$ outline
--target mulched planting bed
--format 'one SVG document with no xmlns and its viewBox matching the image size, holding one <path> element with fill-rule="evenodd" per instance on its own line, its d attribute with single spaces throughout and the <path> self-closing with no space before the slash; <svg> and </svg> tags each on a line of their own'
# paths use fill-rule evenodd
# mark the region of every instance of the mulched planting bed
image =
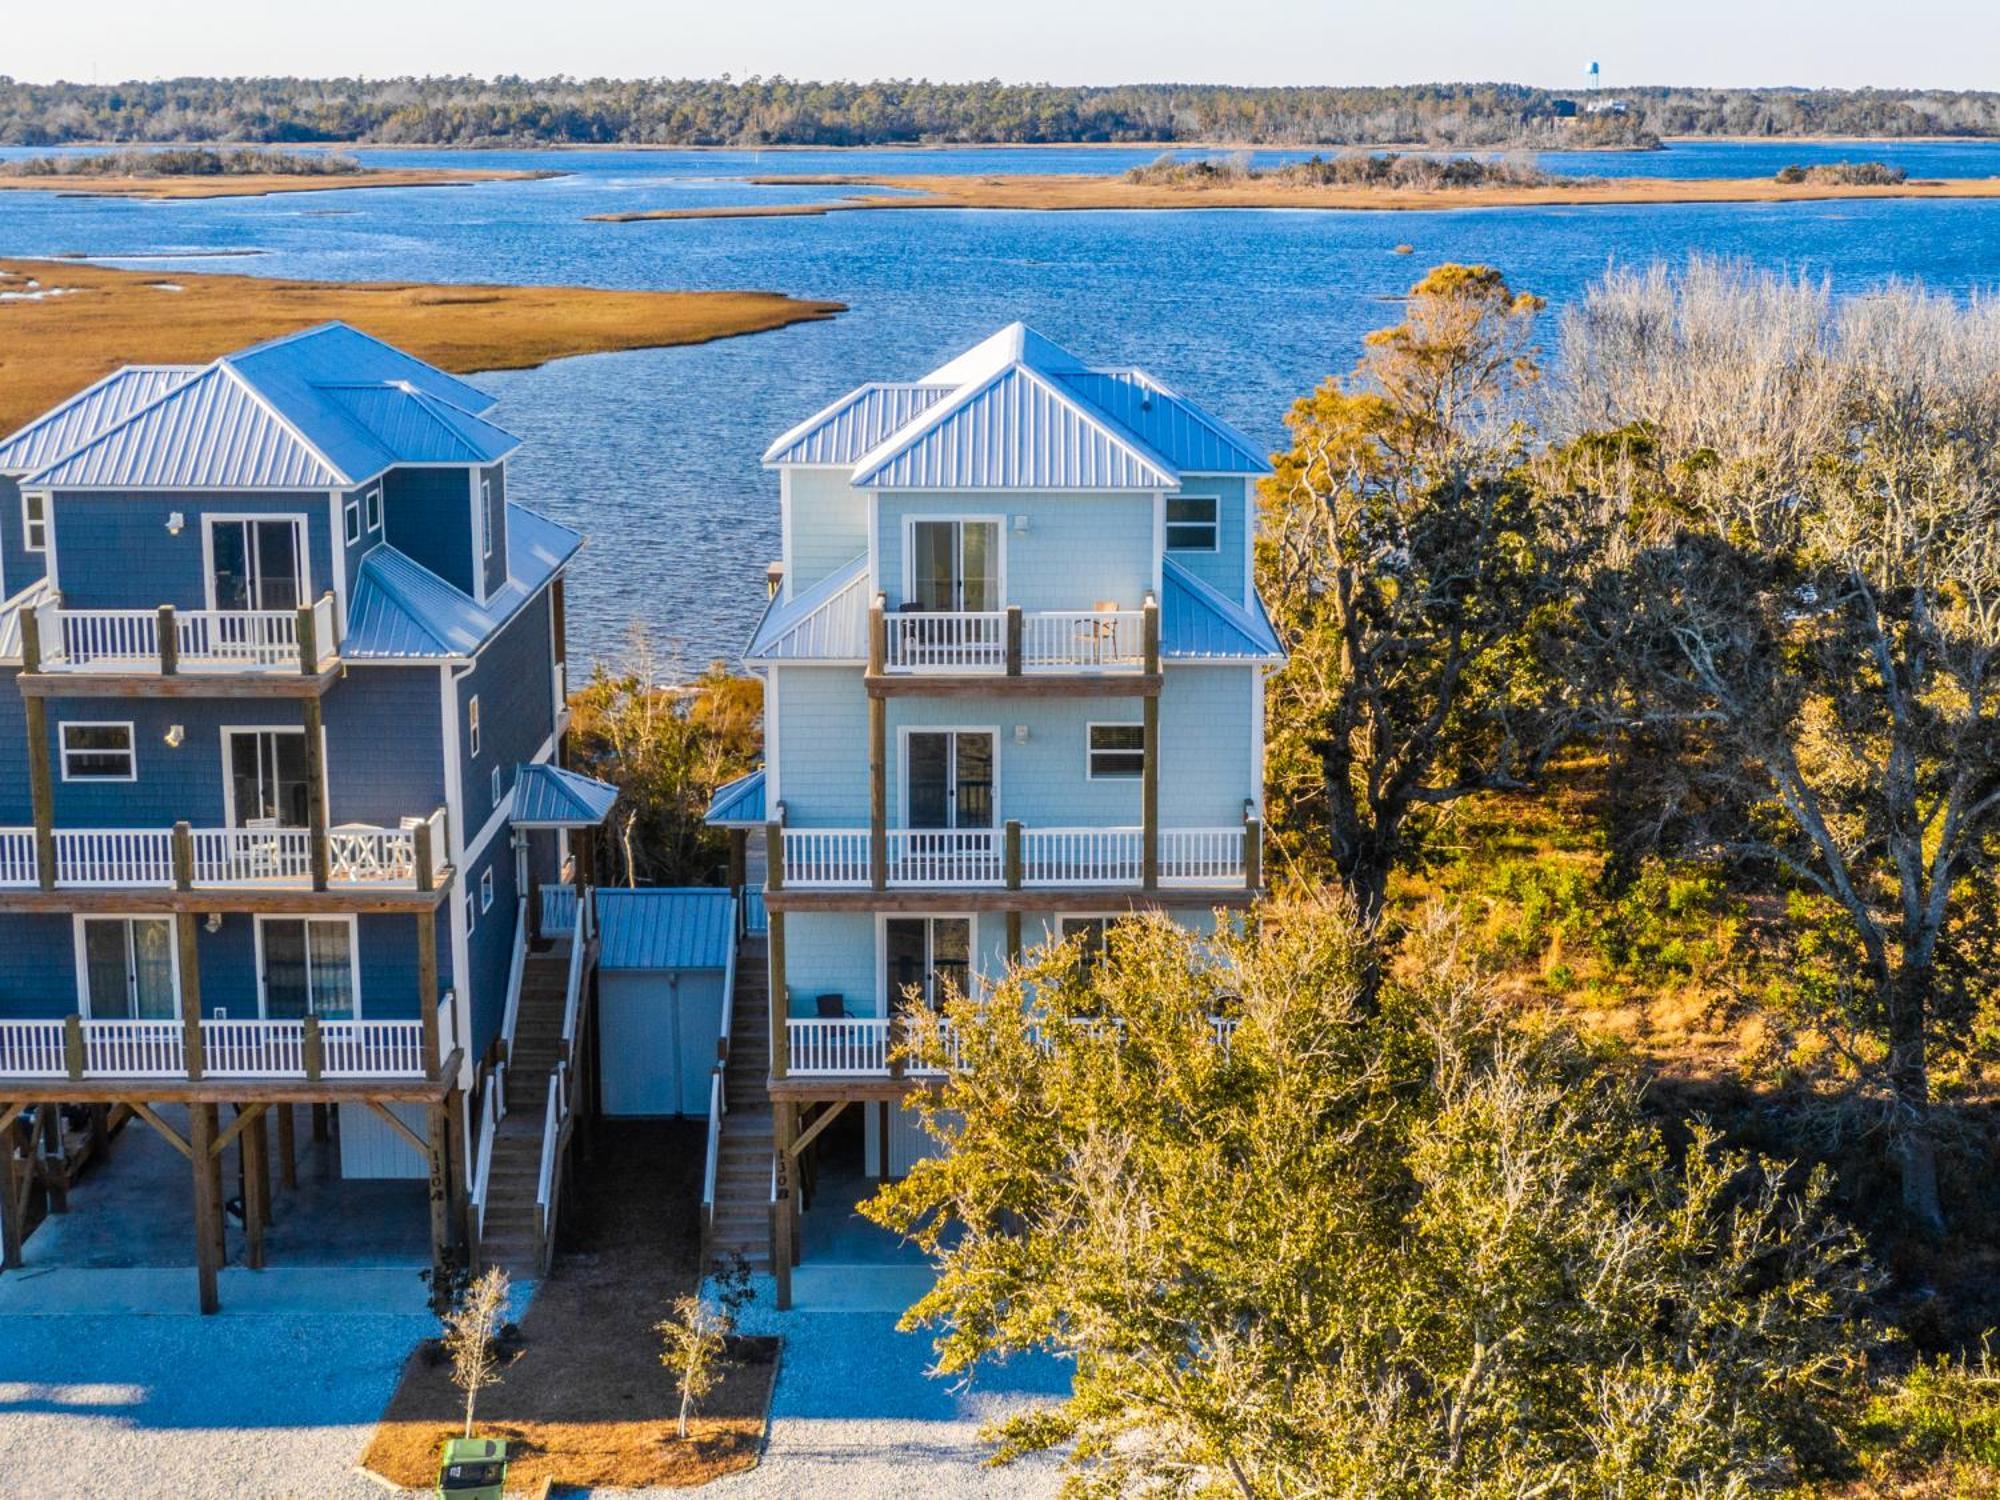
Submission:
<svg viewBox="0 0 2000 1500">
<path fill-rule="evenodd" d="M 511 1440 L 510 1489 L 527 1489 L 549 1476 L 560 1486 L 633 1488 L 694 1485 L 755 1465 L 761 1452 L 778 1353 L 776 1338 L 734 1339 L 722 1382 L 704 1403 L 685 1443 L 675 1435 L 677 1396 L 654 1328 L 697 1280 L 699 1176 L 703 1160 L 703 1128 L 699 1123 L 607 1123 L 568 1203 L 564 1242 L 554 1273 L 538 1292 L 520 1326 L 520 1348 L 498 1385 L 480 1394 L 477 1433 Z M 429 1345 L 414 1351 L 361 1463 L 395 1484 L 419 1490 L 435 1483 L 440 1443 L 461 1430 L 463 1397 Z"/>
</svg>

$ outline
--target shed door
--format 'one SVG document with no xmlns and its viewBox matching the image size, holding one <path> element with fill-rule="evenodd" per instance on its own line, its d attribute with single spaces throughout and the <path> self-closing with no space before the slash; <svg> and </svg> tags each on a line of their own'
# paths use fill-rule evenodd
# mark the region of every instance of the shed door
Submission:
<svg viewBox="0 0 2000 1500">
<path fill-rule="evenodd" d="M 653 972 L 600 974 L 599 1023 L 602 1029 L 599 1052 L 604 1112 L 616 1116 L 666 1116 L 687 1112 L 682 1099 L 677 1007 L 669 974 Z M 699 1108 L 706 1113 L 706 1099 Z"/>
</svg>

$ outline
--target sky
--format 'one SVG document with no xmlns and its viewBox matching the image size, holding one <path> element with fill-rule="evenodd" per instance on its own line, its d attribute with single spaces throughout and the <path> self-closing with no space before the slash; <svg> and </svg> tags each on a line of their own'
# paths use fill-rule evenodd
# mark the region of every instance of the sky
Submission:
<svg viewBox="0 0 2000 1500">
<path fill-rule="evenodd" d="M 191 75 L 567 74 L 589 76 L 999 79 L 1073 84 L 1144 81 L 1262 84 L 1341 84 L 1489 80 L 1578 88 L 1589 61 L 1599 61 L 1605 86 L 1647 84 L 2000 88 L 2000 13 L 1989 0 L 1473 0 L 715 0 L 89 0 L 85 6 L 23 5 L 0 22 L 0 74 L 23 80 L 111 81 Z"/>
</svg>

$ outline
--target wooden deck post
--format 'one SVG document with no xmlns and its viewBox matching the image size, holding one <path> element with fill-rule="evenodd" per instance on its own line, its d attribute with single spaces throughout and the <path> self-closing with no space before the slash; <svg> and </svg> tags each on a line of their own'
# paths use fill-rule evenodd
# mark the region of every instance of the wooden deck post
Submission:
<svg viewBox="0 0 2000 1500">
<path fill-rule="evenodd" d="M 1254 892 L 1260 889 L 1263 883 L 1261 864 L 1261 819 L 1257 816 L 1253 804 L 1246 803 L 1243 836 L 1242 862 L 1246 889 Z"/>
<path fill-rule="evenodd" d="M 280 1184 L 286 1191 L 295 1191 L 298 1186 L 294 1107 L 291 1103 L 276 1105 L 278 1124 L 277 1131 Z"/>
<path fill-rule="evenodd" d="M 28 744 L 30 791 L 39 884 L 43 891 L 55 890 L 57 872 L 54 835 L 53 793 L 45 699 L 27 696 L 24 701 L 25 731 Z M 38 609 L 25 607 L 19 611 L 23 676 L 39 673 L 42 667 Z"/>
<path fill-rule="evenodd" d="M 1020 890 L 1023 884 L 1022 825 L 1018 820 L 1008 820 L 1004 827 L 1004 870 L 1006 887 L 1011 890 Z M 1016 906 L 1005 913 L 1006 956 L 1009 963 L 1018 963 L 1021 953 L 1021 912 Z"/>
<path fill-rule="evenodd" d="M 175 914 L 184 1053 L 187 1075 L 190 1080 L 199 1080 L 203 1075 L 205 1060 L 201 1022 L 202 1010 L 196 914 L 183 909 Z M 191 830 L 186 822 L 174 826 L 171 846 L 175 887 L 182 891 L 190 890 L 193 882 L 193 859 Z"/>
<path fill-rule="evenodd" d="M 1022 674 L 1024 617 L 1020 606 L 1011 604 L 1006 607 L 1005 672 L 1008 677 L 1018 677 Z"/>
<path fill-rule="evenodd" d="M 768 914 L 767 946 L 769 979 L 770 1076 L 777 1079 L 787 1076 L 789 1067 L 788 996 L 786 972 L 785 912 L 773 911 Z"/>
<path fill-rule="evenodd" d="M 444 1290 L 450 1241 L 447 1122 L 445 1106 L 440 1101 L 427 1104 L 427 1128 L 426 1132 L 433 1302 L 438 1303 Z"/>
<path fill-rule="evenodd" d="M 793 1104 L 788 1100 L 774 1101 L 774 1131 L 776 1151 L 776 1196 L 772 1206 L 772 1264 L 776 1282 L 776 1305 L 779 1310 L 788 1310 L 792 1304 L 793 1230 L 792 1210 L 794 1165 L 791 1155 L 791 1147 L 796 1134 Z"/>
<path fill-rule="evenodd" d="M 7 1122 L 0 1126 L 0 1270 L 18 1270 L 23 1265 L 24 1218 L 15 1147 L 18 1119 L 14 1106 L 0 1104 L 0 1118 Z"/>
<path fill-rule="evenodd" d="M 465 1094 L 454 1087 L 447 1094 L 443 1109 L 446 1126 L 446 1162 L 449 1224 L 454 1243 L 469 1251 L 472 1246 L 469 1235 L 470 1213 L 468 1174 L 470 1153 L 466 1125 Z"/>
<path fill-rule="evenodd" d="M 245 1263 L 251 1269 L 263 1270 L 265 1262 L 265 1232 L 268 1221 L 270 1190 L 267 1128 L 264 1113 L 260 1111 L 238 1134 L 238 1147 L 243 1185 L 244 1219 L 246 1252 Z M 244 1106 L 237 1105 L 239 1115 Z"/>
<path fill-rule="evenodd" d="M 171 605 L 162 605 L 157 608 L 156 627 L 159 667 L 162 676 L 178 675 L 178 640 L 175 608 Z"/>
<path fill-rule="evenodd" d="M 223 1241 L 220 1166 L 214 1147 L 217 1130 L 217 1105 L 199 1101 L 190 1105 L 190 1151 L 194 1176 L 194 1204 L 199 1308 L 204 1315 L 219 1311 L 218 1275 L 223 1257 Z"/>
<path fill-rule="evenodd" d="M 438 1018 L 438 960 L 435 910 L 423 910 L 416 914 L 418 949 L 418 997 L 421 1043 L 426 1077 L 437 1079 L 442 1064 Z"/>
<path fill-rule="evenodd" d="M 296 633 L 298 646 L 300 674 L 308 677 L 317 675 L 319 657 L 314 608 L 312 604 L 301 604 L 296 609 Z"/>
<path fill-rule="evenodd" d="M 729 851 L 728 882 L 731 889 L 741 895 L 747 882 L 747 845 L 748 829 L 735 827 L 728 830 Z"/>
<path fill-rule="evenodd" d="M 315 1143 L 324 1144 L 330 1142 L 330 1113 L 329 1106 L 322 1102 L 315 1102 L 311 1107 L 312 1113 L 312 1139 Z"/>
<path fill-rule="evenodd" d="M 320 1018 L 310 1014 L 303 1018 L 301 1048 L 303 1070 L 308 1081 L 318 1081 L 322 1076 L 324 1068 L 324 1040 Z M 325 1105 L 317 1102 L 314 1107 L 314 1139 L 319 1142 L 327 1139 L 325 1124 Z"/>
<path fill-rule="evenodd" d="M 1142 789 L 1142 884 L 1146 891 L 1156 890 L 1159 882 L 1159 693 L 1149 691 L 1142 700 L 1144 754 Z M 1149 593 L 1144 599 L 1143 613 L 1144 671 L 1150 678 L 1160 673 L 1160 630 L 1157 600 Z"/>
<path fill-rule="evenodd" d="M 328 817 L 325 778 L 322 704 L 316 696 L 304 700 L 303 712 L 309 848 L 312 889 L 317 892 L 326 891 L 330 878 L 330 868 L 327 829 Z M 302 610 L 302 632 L 305 628 L 303 618 L 310 615 L 310 610 Z"/>
</svg>

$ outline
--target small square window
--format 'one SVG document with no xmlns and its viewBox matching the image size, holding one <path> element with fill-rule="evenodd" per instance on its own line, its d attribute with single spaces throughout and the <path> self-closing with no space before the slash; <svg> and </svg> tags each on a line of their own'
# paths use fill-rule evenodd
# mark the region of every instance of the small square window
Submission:
<svg viewBox="0 0 2000 1500">
<path fill-rule="evenodd" d="M 1088 778 L 1092 780 L 1137 779 L 1143 776 L 1145 761 L 1144 725 L 1139 724 L 1093 724 L 1088 727 Z"/>
<path fill-rule="evenodd" d="M 471 890 L 467 890 L 464 895 L 464 904 L 466 927 L 468 937 L 475 931 L 477 923 L 477 907 L 474 894 Z"/>
<path fill-rule="evenodd" d="M 63 781 L 131 781 L 137 779 L 132 727 L 131 723 L 64 723 L 59 727 Z"/>
<path fill-rule="evenodd" d="M 345 506 L 344 515 L 344 531 L 346 544 L 352 545 L 358 542 L 361 536 L 361 507 L 357 501 L 350 500 Z"/>
<path fill-rule="evenodd" d="M 497 807 L 502 797 L 502 777 L 501 768 L 497 765 L 492 768 L 491 775 L 491 803 Z"/>
<path fill-rule="evenodd" d="M 24 525 L 24 550 L 31 552 L 45 552 L 47 545 L 47 496 L 39 493 L 24 493 L 22 497 Z"/>
<path fill-rule="evenodd" d="M 1166 501 L 1166 546 L 1169 551 L 1214 552 L 1219 549 L 1219 501 L 1216 496 L 1169 497 Z"/>
<path fill-rule="evenodd" d="M 490 864 L 481 876 L 479 886 L 479 909 L 482 914 L 491 908 L 494 898 L 494 870 Z"/>
<path fill-rule="evenodd" d="M 367 530 L 372 533 L 382 530 L 382 487 L 378 484 L 369 488 L 365 493 L 366 522 Z"/>
<path fill-rule="evenodd" d="M 481 747 L 480 707 L 478 695 L 473 695 L 468 701 L 467 710 L 468 742 L 470 757 L 476 758 L 480 753 Z"/>
<path fill-rule="evenodd" d="M 495 531 L 492 502 L 492 483 L 490 479 L 481 479 L 481 504 L 482 556 L 489 559 L 493 556 Z"/>
</svg>

